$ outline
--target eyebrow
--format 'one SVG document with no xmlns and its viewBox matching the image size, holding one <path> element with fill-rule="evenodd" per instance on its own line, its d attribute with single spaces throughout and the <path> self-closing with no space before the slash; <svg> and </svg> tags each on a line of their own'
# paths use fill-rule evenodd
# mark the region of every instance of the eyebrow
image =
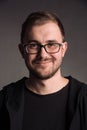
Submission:
<svg viewBox="0 0 87 130">
<path fill-rule="evenodd" d="M 48 42 L 59 42 L 56 40 L 47 40 L 49 41 L 45 41 Z"/>
<path fill-rule="evenodd" d="M 34 40 L 28 40 L 28 43 L 33 42 L 38 42 L 40 41 Z"/>
<path fill-rule="evenodd" d="M 37 40 L 29 40 L 28 43 L 33 42 L 42 43 Z M 51 42 L 59 42 L 56 40 L 47 40 L 46 43 Z"/>
</svg>

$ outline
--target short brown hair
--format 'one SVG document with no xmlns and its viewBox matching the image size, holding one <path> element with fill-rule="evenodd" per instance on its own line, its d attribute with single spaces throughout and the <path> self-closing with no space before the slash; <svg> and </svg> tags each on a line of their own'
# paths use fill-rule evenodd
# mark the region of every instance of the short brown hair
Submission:
<svg viewBox="0 0 87 130">
<path fill-rule="evenodd" d="M 37 11 L 39 12 L 34 12 L 30 14 L 22 25 L 21 38 L 21 43 L 23 43 L 23 41 L 27 28 L 30 28 L 31 30 L 32 26 L 37 25 L 42 25 L 48 22 L 48 21 L 52 21 L 56 23 L 60 29 L 61 33 L 63 37 L 63 41 L 64 41 L 65 33 L 64 28 L 62 23 L 56 14 L 54 14 L 50 12 L 42 11 Z"/>
</svg>

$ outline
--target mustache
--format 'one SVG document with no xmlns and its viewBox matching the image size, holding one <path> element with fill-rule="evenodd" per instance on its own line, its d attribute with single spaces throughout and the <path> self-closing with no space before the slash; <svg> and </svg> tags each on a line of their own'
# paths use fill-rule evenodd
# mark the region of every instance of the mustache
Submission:
<svg viewBox="0 0 87 130">
<path fill-rule="evenodd" d="M 35 63 L 43 61 L 53 61 L 53 59 L 51 58 L 38 58 L 40 59 L 36 58 L 34 61 L 33 59 L 33 63 Z"/>
</svg>

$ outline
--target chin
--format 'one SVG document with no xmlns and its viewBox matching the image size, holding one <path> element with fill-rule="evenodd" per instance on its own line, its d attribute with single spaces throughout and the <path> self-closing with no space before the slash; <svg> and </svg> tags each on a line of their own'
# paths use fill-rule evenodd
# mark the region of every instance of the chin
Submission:
<svg viewBox="0 0 87 130">
<path fill-rule="evenodd" d="M 52 78 L 58 71 L 58 69 L 54 71 L 49 73 L 49 74 L 44 73 L 46 74 L 42 74 L 38 72 L 33 71 L 31 72 L 30 72 L 33 76 L 34 77 L 38 79 L 45 80 Z"/>
</svg>

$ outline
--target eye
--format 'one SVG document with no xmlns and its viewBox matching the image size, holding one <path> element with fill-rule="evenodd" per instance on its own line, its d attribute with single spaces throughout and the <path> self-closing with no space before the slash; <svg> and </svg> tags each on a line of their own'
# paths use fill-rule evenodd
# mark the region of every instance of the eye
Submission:
<svg viewBox="0 0 87 130">
<path fill-rule="evenodd" d="M 49 48 L 53 48 L 58 46 L 57 43 L 48 43 L 47 46 Z"/>
<path fill-rule="evenodd" d="M 34 49 L 38 48 L 38 47 L 37 43 L 32 43 L 28 44 L 28 46 L 30 49 Z"/>
</svg>

